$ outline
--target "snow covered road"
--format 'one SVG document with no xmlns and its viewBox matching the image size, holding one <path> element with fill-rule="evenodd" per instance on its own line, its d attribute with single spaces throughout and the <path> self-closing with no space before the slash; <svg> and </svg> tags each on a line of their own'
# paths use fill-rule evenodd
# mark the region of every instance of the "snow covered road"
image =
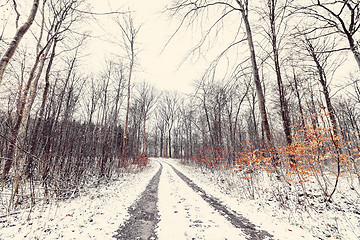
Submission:
<svg viewBox="0 0 360 240">
<path fill-rule="evenodd" d="M 159 218 L 157 209 L 158 195 L 158 191 L 159 179 L 162 172 L 162 165 L 159 170 L 151 180 L 145 190 L 141 195 L 140 199 L 131 206 L 129 210 L 130 217 L 119 229 L 114 237 L 117 239 L 156 239 L 155 229 Z"/>
<path fill-rule="evenodd" d="M 240 228 L 236 228 L 225 216 L 201 197 L 199 193 L 195 191 L 181 178 L 175 172 L 170 165 L 163 162 L 164 170 L 160 180 L 159 189 L 159 212 L 160 218 L 159 227 L 157 231 L 159 239 L 265 239 L 260 237 L 256 238 L 246 238 L 247 235 Z"/>
<path fill-rule="evenodd" d="M 118 180 L 100 186 L 96 188 L 84 188 L 79 197 L 62 201 L 41 204 L 37 204 L 30 215 L 29 209 L 24 209 L 17 214 L 6 217 L 0 224 L 0 239 L 82 239 L 89 239 L 156 240 L 185 240 L 189 239 L 220 240 L 264 239 L 289 240 L 315 239 L 302 228 L 297 229 L 293 226 L 282 223 L 273 223 L 274 218 L 263 213 L 257 205 L 247 205 L 233 196 L 225 195 L 217 189 L 216 184 L 213 180 L 205 179 L 201 172 L 179 164 L 177 160 L 158 158 L 151 161 L 147 168 L 139 172 L 134 172 L 122 175 Z"/>
<path fill-rule="evenodd" d="M 114 237 L 118 239 L 180 239 L 204 239 L 208 240 L 233 239 L 272 239 L 270 234 L 264 231 L 256 230 L 255 226 L 240 215 L 222 205 L 219 200 L 207 194 L 190 180 L 170 164 L 160 160 L 157 160 L 162 166 L 150 182 L 138 201 L 134 205 L 129 208 L 130 218 L 120 228 Z M 157 199 L 157 209 L 154 207 Z M 155 219 L 158 214 L 160 219 Z"/>
</svg>

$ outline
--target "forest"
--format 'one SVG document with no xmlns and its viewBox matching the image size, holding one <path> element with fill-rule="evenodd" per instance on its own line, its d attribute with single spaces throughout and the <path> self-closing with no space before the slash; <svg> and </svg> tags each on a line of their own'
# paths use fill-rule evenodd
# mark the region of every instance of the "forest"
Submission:
<svg viewBox="0 0 360 240">
<path fill-rule="evenodd" d="M 190 36 L 193 42 L 187 42 L 188 54 L 179 56 L 178 63 L 191 62 L 196 65 L 198 59 L 207 59 L 207 64 L 198 76 L 193 76 L 192 93 L 184 93 L 174 90 L 162 90 L 145 79 L 136 78 L 143 61 L 139 56 L 142 47 L 139 38 L 142 28 L 135 12 L 122 8 L 99 13 L 87 0 L 35 0 L 31 1 L 3 0 L 0 4 L 0 131 L 1 207 L 3 213 L 10 214 L 18 209 L 35 206 L 42 199 L 65 199 L 74 195 L 80 188 L 89 183 L 97 185 L 121 177 L 124 171 L 135 166 L 140 169 L 145 169 L 153 157 L 176 158 L 183 164 L 213 172 L 230 170 L 247 190 L 247 198 L 253 199 L 262 194 L 259 179 L 267 173 L 276 184 L 273 190 L 276 200 L 285 208 L 312 209 L 314 200 L 330 208 L 338 203 L 335 197 L 342 181 L 346 185 L 343 190 L 352 192 L 354 199 L 348 201 L 354 213 L 359 214 L 360 180 L 360 110 L 360 51 L 359 46 L 360 8 L 358 0 L 223 0 L 175 0 L 165 2 L 161 13 L 176 26 L 169 37 L 164 40 L 164 52 L 177 37 Z M 105 18 L 114 26 L 113 52 L 103 63 L 99 72 L 92 71 L 85 62 L 88 47 L 94 35 L 85 26 Z"/>
</svg>

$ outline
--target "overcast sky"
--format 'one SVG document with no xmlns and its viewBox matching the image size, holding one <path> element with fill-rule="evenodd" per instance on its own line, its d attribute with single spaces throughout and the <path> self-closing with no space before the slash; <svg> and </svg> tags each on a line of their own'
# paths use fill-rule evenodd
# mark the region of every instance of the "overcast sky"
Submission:
<svg viewBox="0 0 360 240">
<path fill-rule="evenodd" d="M 197 60 L 188 60 L 178 68 L 180 64 L 190 49 L 197 43 L 190 31 L 186 32 L 182 31 L 173 39 L 163 52 L 161 52 L 165 44 L 174 32 L 179 23 L 176 19 L 169 19 L 168 14 L 163 12 L 166 6 L 171 4 L 173 0 L 159 0 L 155 1 L 133 0 L 109 0 L 101 1 L 93 0 L 93 12 L 104 12 L 112 10 L 121 10 L 125 11 L 129 10 L 133 12 L 135 23 L 142 26 L 138 40 L 140 49 L 142 49 L 138 59 L 140 66 L 136 75 L 136 80 L 145 80 L 155 84 L 160 90 L 177 90 L 181 92 L 190 93 L 193 89 L 192 85 L 194 80 L 200 78 L 209 64 L 214 59 L 214 55 L 207 55 L 207 61 L 203 59 Z M 337 85 L 348 80 L 348 69 L 351 69 L 353 64 L 352 57 L 349 61 L 340 67 L 346 71 L 337 71 Z M 94 41 L 96 51 L 92 54 L 97 59 L 103 59 L 105 55 L 109 55 L 109 51 L 104 51 L 101 41 Z M 105 17 L 100 19 L 105 26 L 108 25 L 108 31 L 113 33 L 120 30 L 111 26 L 109 19 Z M 231 31 L 232 27 L 225 26 L 225 37 Z M 220 45 L 224 46 L 227 40 L 222 38 Z M 347 51 L 342 54 L 348 54 Z M 240 56 L 243 54 L 234 54 Z"/>
<path fill-rule="evenodd" d="M 204 69 L 199 66 L 204 65 L 199 62 L 195 66 L 194 62 L 188 61 L 178 67 L 191 47 L 191 37 L 183 35 L 172 40 L 162 53 L 162 51 L 166 42 L 174 31 L 178 22 L 174 21 L 170 21 L 166 13 L 162 13 L 166 5 L 171 3 L 172 0 L 144 1 L 142 0 L 124 0 L 120 1 L 114 0 L 107 0 L 107 4 L 105 1 L 93 1 L 93 12 L 104 12 L 112 10 L 133 11 L 134 20 L 136 25 L 141 26 L 138 42 L 141 51 L 138 57 L 138 62 L 140 65 L 135 76 L 136 80 L 143 80 L 148 81 L 156 85 L 156 87 L 162 90 L 176 90 L 186 93 L 190 93 L 192 89 L 192 84 L 193 80 L 199 77 Z M 112 49 L 105 42 L 101 40 L 92 39 L 90 44 L 91 56 L 88 61 L 92 69 L 96 69 L 96 65 L 103 62 L 104 58 L 110 58 Z M 117 30 L 120 35 L 120 29 L 113 25 L 109 17 L 99 17 L 99 20 L 103 25 L 104 30 L 114 34 Z M 107 34 L 103 35 L 102 30 L 95 24 L 92 28 L 94 35 L 101 34 L 101 38 L 105 40 Z"/>
<path fill-rule="evenodd" d="M 171 4 L 173 0 L 159 0 L 155 1 L 133 0 L 93 0 L 88 1 L 91 5 L 93 12 L 127 11 L 131 11 L 136 25 L 141 27 L 137 41 L 138 47 L 141 51 L 138 56 L 138 62 L 139 66 L 134 78 L 135 82 L 144 80 L 154 84 L 158 89 L 165 90 L 176 90 L 186 93 L 190 93 L 193 89 L 192 85 L 194 80 L 199 79 L 214 58 L 218 53 L 214 54 L 215 50 L 210 54 L 206 54 L 207 61 L 202 58 L 198 61 L 190 59 L 179 67 L 180 64 L 188 52 L 198 41 L 199 34 L 191 34 L 197 31 L 191 30 L 187 32 L 181 31 L 170 43 L 162 53 L 164 46 L 174 32 L 179 23 L 177 19 L 169 19 L 168 13 L 163 13 L 166 6 Z M 105 70 L 105 59 L 111 59 L 118 50 L 105 41 L 114 40 L 114 36 L 120 37 L 120 29 L 114 23 L 110 16 L 97 16 L 99 24 L 93 21 L 86 27 L 90 31 L 93 36 L 98 36 L 99 38 L 90 38 L 86 47 L 84 55 L 88 55 L 85 64 L 88 65 L 89 72 Z M 211 46 L 212 49 L 223 50 L 225 46 L 229 46 L 231 32 L 238 29 L 233 25 L 239 23 L 235 21 L 224 25 L 224 29 L 217 43 Z M 336 74 L 337 86 L 348 79 L 349 69 L 358 69 L 350 53 L 349 61 L 342 65 Z M 230 59 L 235 63 L 242 61 L 248 54 L 246 43 L 241 53 L 236 52 L 232 48 L 230 57 L 241 58 L 243 59 Z M 7 32 L 5 36 L 13 36 L 13 32 L 14 28 L 6 27 Z M 9 14 L 8 9 L 3 9 L 0 13 L 0 19 Z M 33 39 L 32 34 L 27 34 L 25 38 Z M 23 10 L 23 19 L 24 17 L 29 10 Z M 349 54 L 349 52 L 343 52 L 343 54 Z M 20 5 L 24 8 L 24 4 Z M 27 43 L 26 39 L 23 43 Z"/>
</svg>

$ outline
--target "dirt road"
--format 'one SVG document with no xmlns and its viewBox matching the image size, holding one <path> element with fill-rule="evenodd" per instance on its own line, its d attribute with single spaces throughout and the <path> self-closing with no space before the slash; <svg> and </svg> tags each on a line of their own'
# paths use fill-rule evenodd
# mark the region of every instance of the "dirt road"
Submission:
<svg viewBox="0 0 360 240">
<path fill-rule="evenodd" d="M 129 208 L 130 218 L 117 230 L 117 234 L 112 237 L 119 239 L 130 240 L 137 239 L 141 240 L 158 239 L 162 240 L 189 239 L 204 239 L 208 240 L 233 239 L 273 239 L 271 234 L 265 231 L 256 228 L 256 226 L 239 214 L 223 205 L 217 198 L 208 194 L 177 169 L 169 163 L 159 160 L 157 160 L 161 167 L 149 183 L 146 189 L 136 203 Z"/>
</svg>

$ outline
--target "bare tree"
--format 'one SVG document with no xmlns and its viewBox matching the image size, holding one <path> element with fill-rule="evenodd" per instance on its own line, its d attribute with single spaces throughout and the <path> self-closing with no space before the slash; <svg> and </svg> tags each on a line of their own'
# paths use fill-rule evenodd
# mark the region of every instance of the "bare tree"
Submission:
<svg viewBox="0 0 360 240">
<path fill-rule="evenodd" d="M 126 113 L 124 130 L 123 137 L 123 148 L 122 153 L 126 161 L 127 145 L 128 141 L 127 136 L 129 116 L 130 105 L 131 91 L 131 82 L 134 69 L 135 65 L 136 57 L 138 51 L 136 47 L 137 42 L 136 41 L 140 28 L 140 27 L 135 26 L 133 18 L 131 14 L 127 14 L 121 19 L 123 20 L 117 19 L 116 21 L 120 29 L 121 34 L 122 38 L 122 48 L 126 51 L 127 60 L 129 61 L 128 66 L 127 101 Z"/>
<path fill-rule="evenodd" d="M 269 23 L 269 29 L 264 29 L 271 43 L 272 55 L 277 82 L 277 85 L 279 96 L 280 105 L 282 121 L 287 144 L 291 145 L 292 141 L 291 132 L 291 127 L 288 107 L 288 103 L 286 98 L 286 94 L 283 82 L 283 78 L 281 69 L 280 58 L 280 54 L 281 42 L 284 37 L 281 33 L 286 24 L 285 13 L 286 9 L 288 6 L 288 2 L 287 0 L 280 4 L 278 0 L 266 0 L 267 8 L 265 14 Z M 293 160 L 292 156 L 291 158 L 292 162 Z"/>
<path fill-rule="evenodd" d="M 328 0 L 312 0 L 310 5 L 306 6 L 305 9 L 306 9 L 305 14 L 311 16 L 323 24 L 323 26 L 310 30 L 311 31 L 316 31 L 326 29 L 328 29 L 327 33 L 325 34 L 320 33 L 319 36 L 325 36 L 332 34 L 337 34 L 343 37 L 347 40 L 350 51 L 352 52 L 360 70 L 360 53 L 358 43 L 355 38 L 355 34 L 359 31 L 360 25 L 360 6 L 359 8 L 360 1 L 356 0 L 355 1 L 343 0 L 334 1 Z M 346 50 L 343 48 L 339 49 L 331 49 L 331 51 Z M 304 9 L 304 7 L 300 7 L 300 9 Z"/>
<path fill-rule="evenodd" d="M 171 159 L 172 155 L 172 138 L 171 140 L 173 126 L 177 118 L 177 111 L 178 107 L 179 97 L 177 92 L 165 92 L 162 96 L 162 100 L 160 103 L 161 105 L 160 110 L 161 108 L 160 113 L 167 129 L 168 139 L 168 148 L 169 156 Z"/>
<path fill-rule="evenodd" d="M 38 10 L 40 0 L 34 0 L 32 6 L 29 16 L 25 23 L 18 29 L 14 37 L 6 51 L 0 60 L 0 85 L 1 85 L 6 68 L 9 62 L 13 56 L 22 38 L 29 29 L 33 22 L 35 18 L 36 14 Z"/>
<path fill-rule="evenodd" d="M 14 125 L 12 129 L 10 140 L 10 145 L 8 151 L 8 157 L 4 165 L 2 176 L 2 184 L 4 184 L 4 179 L 8 174 L 15 160 L 16 173 L 12 195 L 12 199 L 10 201 L 10 205 L 13 201 L 13 197 L 17 195 L 21 178 L 25 176 L 24 172 L 27 168 L 26 167 L 24 151 L 23 149 L 27 149 L 26 138 L 26 131 L 30 118 L 30 114 L 37 94 L 39 82 L 41 76 L 50 50 L 52 45 L 56 47 L 57 40 L 60 34 L 69 29 L 75 19 L 65 22 L 68 18 L 73 17 L 74 9 L 78 6 L 77 1 L 67 1 L 56 4 L 51 1 L 48 6 L 45 1 L 42 6 L 42 17 L 39 34 L 36 47 L 36 56 L 25 86 L 25 88 L 19 98 L 19 104 L 18 111 Z M 45 30 L 46 21 L 45 16 L 45 9 L 48 8 L 53 17 L 52 22 L 50 19 L 50 28 Z M 43 35 L 46 30 L 47 30 L 47 36 L 44 42 Z M 27 158 L 31 161 L 32 161 L 32 158 Z"/>
<path fill-rule="evenodd" d="M 329 80 L 328 78 L 330 74 L 327 72 L 326 67 L 330 68 L 332 64 L 329 64 L 330 58 L 334 53 L 330 51 L 326 51 L 326 49 L 332 49 L 336 46 L 336 42 L 334 39 L 330 39 L 322 41 L 321 39 L 311 38 L 304 34 L 302 41 L 308 55 L 314 63 L 317 74 L 317 79 L 321 86 L 323 95 L 325 99 L 326 106 L 330 120 L 331 125 L 333 133 L 332 137 L 335 148 L 337 160 L 337 176 L 335 184 L 332 192 L 327 196 L 329 201 L 337 188 L 340 172 L 341 170 L 340 159 L 342 152 L 342 150 L 338 139 L 340 130 L 338 122 L 336 118 L 335 110 L 332 103 L 330 94 L 329 85 Z M 337 62 L 334 64 L 339 64 L 342 62 Z"/>
<path fill-rule="evenodd" d="M 149 116 L 156 102 L 156 95 L 154 87 L 150 85 L 144 81 L 140 85 L 138 89 L 138 95 L 135 100 L 139 103 L 139 108 L 141 112 L 141 118 L 143 122 L 143 142 L 142 153 L 146 153 L 146 141 L 147 137 L 146 130 L 146 122 L 149 118 Z"/>
<path fill-rule="evenodd" d="M 216 29 L 216 27 L 222 28 L 221 27 L 225 20 L 224 19 L 232 13 L 238 13 L 241 18 L 244 25 L 245 38 L 248 44 L 248 48 L 250 56 L 250 60 L 252 68 L 253 79 L 257 95 L 262 123 L 265 134 L 265 144 L 268 149 L 273 149 L 274 145 L 266 108 L 263 88 L 260 77 L 258 65 L 251 24 L 249 18 L 250 13 L 248 0 L 236 0 L 231 2 L 227 1 L 175 1 L 172 7 L 168 9 L 175 14 L 180 14 L 185 11 L 184 16 L 177 31 L 184 25 L 186 19 L 190 24 L 194 23 L 194 19 L 196 19 L 210 9 L 218 9 L 221 15 L 216 19 L 214 23 L 210 25 L 209 29 L 205 32 L 203 40 L 200 44 L 204 43 L 204 39 L 211 37 L 210 32 Z M 243 39 L 232 44 L 226 49 L 231 49 L 231 47 L 243 41 Z M 274 157 L 274 165 L 277 161 Z"/>
<path fill-rule="evenodd" d="M 229 144 L 228 148 L 231 155 L 228 160 L 229 164 L 231 165 L 235 159 L 237 151 L 239 151 L 239 144 L 236 140 L 236 135 L 240 133 L 238 128 L 241 108 L 243 105 L 244 101 L 247 96 L 249 92 L 250 86 L 250 82 L 247 83 L 239 84 L 234 86 L 229 90 L 228 95 L 228 100 L 226 103 L 226 108 L 228 120 L 228 126 L 230 138 Z M 242 95 L 238 94 L 242 91 Z"/>
</svg>

